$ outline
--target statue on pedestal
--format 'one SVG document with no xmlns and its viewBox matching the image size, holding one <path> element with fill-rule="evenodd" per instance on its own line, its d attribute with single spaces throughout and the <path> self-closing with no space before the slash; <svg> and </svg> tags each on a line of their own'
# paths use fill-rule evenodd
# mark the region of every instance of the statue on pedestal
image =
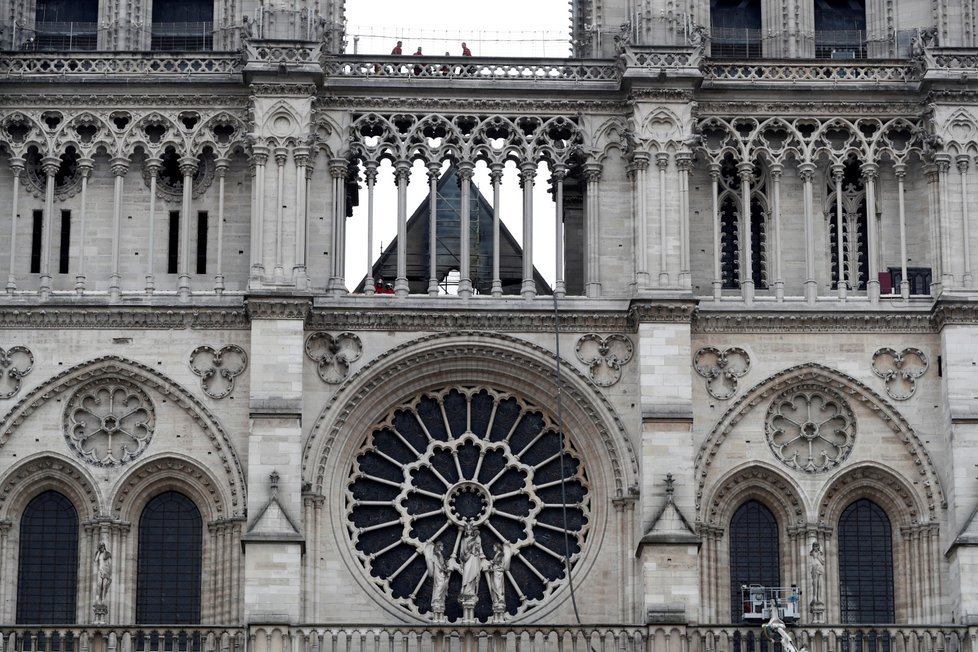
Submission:
<svg viewBox="0 0 978 652">
<path fill-rule="evenodd" d="M 93 561 L 95 569 L 95 582 L 96 594 L 93 609 L 96 624 L 104 624 L 108 609 L 106 603 L 108 596 L 108 589 L 112 582 L 112 556 L 104 542 L 99 542 Z"/>
</svg>

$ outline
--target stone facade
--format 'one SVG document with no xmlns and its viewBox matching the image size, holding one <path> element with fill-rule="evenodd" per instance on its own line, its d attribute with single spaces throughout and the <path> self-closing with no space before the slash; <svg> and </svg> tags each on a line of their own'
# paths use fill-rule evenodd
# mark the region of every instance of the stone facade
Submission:
<svg viewBox="0 0 978 652">
<path fill-rule="evenodd" d="M 978 362 L 978 312 L 974 310 L 978 134 L 975 3 L 866 3 L 867 34 L 915 27 L 909 50 L 873 37 L 868 59 L 816 61 L 810 2 L 788 18 L 764 10 L 764 57 L 731 62 L 711 53 L 708 2 L 573 2 L 576 58 L 562 61 L 342 55 L 342 1 L 301 2 L 257 10 L 249 0 L 221 0 L 214 8 L 222 27 L 213 52 L 138 52 L 141 31 L 105 29 L 96 52 L 1 52 L 0 70 L 0 268 L 7 273 L 0 305 L 0 645 L 28 649 L 24 603 L 31 501 L 54 491 L 73 506 L 78 530 L 69 623 L 79 640 L 99 649 L 145 625 L 196 628 L 204 646 L 266 649 L 491 649 L 514 643 L 620 645 L 614 649 L 707 650 L 740 646 L 736 568 L 763 557 L 800 604 L 799 635 L 812 651 L 867 644 L 862 624 L 909 649 L 971 648 L 978 619 L 978 400 L 971 386 Z M 407 184 L 436 183 L 444 160 L 465 180 L 483 165 L 489 170 L 488 200 L 507 178 L 522 198 L 522 285 L 513 292 L 475 290 L 469 256 L 459 256 L 457 292 L 445 295 L 433 253 L 406 250 Z M 173 493 L 188 498 L 199 514 L 199 612 L 178 624 L 140 619 L 147 515 L 155 498 Z M 393 295 L 375 291 L 373 278 L 347 278 L 348 261 L 369 268 L 348 241 L 354 219 L 372 222 L 379 197 L 398 219 Z M 887 530 L 875 568 L 859 570 L 844 525 L 856 505 L 883 515 Z M 734 533 L 738 510 L 754 504 L 773 520 L 774 553 Z M 873 575 L 889 616 L 863 616 L 857 582 Z M 535 254 L 553 249 L 558 261 L 551 296 L 536 285 Z M 104 542 L 113 579 L 98 600 L 95 552 Z M 33 20 L 33 1 L 0 3 L 11 20 Z M 408 273 L 431 276 L 428 294 L 410 292 Z M 103 0 L 104 17 L 148 7 Z M 531 227 L 550 216 L 554 237 L 542 243 Z M 307 21 L 304 33 L 284 33 L 287 16 Z M 824 571 L 812 572 L 814 542 L 825 551 Z M 466 525 L 477 528 L 478 546 L 467 552 Z M 469 230 L 460 229 L 458 251 L 469 251 Z M 493 580 L 505 586 L 503 600 L 490 599 Z M 545 203 L 533 196 L 540 183 L 553 192 Z M 395 182 L 376 182 L 389 164 Z"/>
</svg>

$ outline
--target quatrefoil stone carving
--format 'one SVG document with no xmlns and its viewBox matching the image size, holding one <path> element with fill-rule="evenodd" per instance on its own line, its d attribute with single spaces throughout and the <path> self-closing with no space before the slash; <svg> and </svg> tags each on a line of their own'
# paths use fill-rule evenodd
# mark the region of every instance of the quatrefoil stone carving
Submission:
<svg viewBox="0 0 978 652">
<path fill-rule="evenodd" d="M 633 346 L 631 342 L 626 336 L 618 334 L 612 334 L 606 337 L 595 334 L 586 334 L 579 339 L 576 346 L 576 355 L 581 362 L 589 366 L 589 376 L 595 384 L 601 387 L 610 387 L 619 381 L 621 377 L 621 368 L 633 358 Z"/>
<path fill-rule="evenodd" d="M 234 388 L 235 378 L 244 372 L 247 366 L 247 355 L 241 347 L 236 345 L 228 345 L 216 350 L 209 346 L 203 345 L 193 349 L 189 359 L 189 365 L 192 372 L 201 378 L 201 388 L 206 395 L 214 399 L 221 399 L 230 395 Z"/>
<path fill-rule="evenodd" d="M 873 356 L 872 367 L 874 374 L 883 379 L 886 393 L 895 400 L 906 400 L 912 397 L 916 389 L 916 380 L 925 374 L 929 366 L 927 356 L 921 350 L 911 347 L 906 348 L 899 352 L 885 346 L 876 351 Z"/>
<path fill-rule="evenodd" d="M 305 342 L 305 353 L 312 360 L 317 363 L 317 371 L 321 379 L 328 384 L 339 384 L 348 376 L 351 364 L 361 357 L 363 350 L 361 340 L 354 333 L 345 332 L 334 336 L 323 331 L 309 335 Z"/>
<path fill-rule="evenodd" d="M 22 385 L 21 379 L 32 371 L 34 363 L 34 356 L 28 348 L 23 346 L 15 346 L 8 349 L 0 348 L 0 399 L 8 399 L 18 393 Z"/>
<path fill-rule="evenodd" d="M 695 354 L 693 364 L 696 373 L 706 379 L 706 387 L 709 394 L 719 400 L 726 400 L 730 398 L 737 392 L 738 380 L 749 372 L 751 361 L 746 351 L 738 347 L 732 347 L 721 350 L 711 346 L 700 348 Z"/>
</svg>

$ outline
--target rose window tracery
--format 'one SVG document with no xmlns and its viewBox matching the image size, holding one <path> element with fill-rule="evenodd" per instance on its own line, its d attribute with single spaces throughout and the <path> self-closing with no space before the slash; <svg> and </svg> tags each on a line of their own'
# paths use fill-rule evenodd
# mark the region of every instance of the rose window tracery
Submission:
<svg viewBox="0 0 978 652">
<path fill-rule="evenodd" d="M 134 459 L 147 447 L 152 436 L 155 423 L 154 407 L 146 393 L 134 384 L 118 379 L 102 379 L 84 385 L 75 392 L 67 403 L 65 414 L 65 439 L 69 446 L 81 457 L 90 463 L 102 466 L 119 465 Z"/>
<path fill-rule="evenodd" d="M 565 554 L 569 552 L 571 566 L 577 562 L 588 532 L 590 509 L 587 474 L 579 454 L 544 411 L 509 394 L 480 386 L 425 393 L 391 410 L 371 431 L 356 456 L 347 487 L 347 527 L 355 552 L 373 582 L 388 598 L 416 615 L 439 621 L 496 621 L 524 613 L 542 602 L 566 580 Z"/>
<path fill-rule="evenodd" d="M 810 473 L 824 472 L 838 465 L 847 458 L 852 449 L 856 430 L 856 423 L 854 415 L 846 400 L 836 392 L 820 386 L 800 385 L 783 392 L 771 402 L 766 419 L 766 434 L 771 450 L 788 467 Z"/>
</svg>

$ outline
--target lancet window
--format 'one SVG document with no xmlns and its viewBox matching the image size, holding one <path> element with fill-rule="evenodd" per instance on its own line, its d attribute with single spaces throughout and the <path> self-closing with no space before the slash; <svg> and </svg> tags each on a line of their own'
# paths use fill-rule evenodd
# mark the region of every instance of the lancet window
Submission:
<svg viewBox="0 0 978 652">
<path fill-rule="evenodd" d="M 767 287 L 766 254 L 766 223 L 769 212 L 766 194 L 767 176 L 763 164 L 755 163 L 750 175 L 749 221 L 742 218 L 746 214 L 743 209 L 744 197 L 743 188 L 744 170 L 731 155 L 721 161 L 719 182 L 720 186 L 719 203 L 721 271 L 722 288 L 735 290 L 747 277 L 742 272 L 749 263 L 750 277 L 756 289 Z M 748 241 L 745 232 L 750 229 L 749 240 L 751 244 L 749 258 L 743 243 Z"/>
<path fill-rule="evenodd" d="M 848 289 L 865 290 L 868 274 L 866 190 L 859 163 L 854 159 L 848 159 L 845 163 L 830 170 L 827 176 L 826 214 L 828 225 L 832 288 L 838 288 L 840 281 L 840 244 L 839 229 L 841 225 L 841 251 L 842 261 L 841 270 Z M 839 216 L 839 206 L 841 206 L 841 220 Z"/>
<path fill-rule="evenodd" d="M 736 623 L 742 622 L 745 609 L 743 602 L 743 587 L 754 585 L 766 587 L 780 587 L 780 575 L 778 523 L 771 511 L 759 501 L 751 499 L 741 505 L 731 518 L 729 530 L 729 555 L 731 610 L 731 622 Z"/>
<path fill-rule="evenodd" d="M 20 525 L 18 584 L 17 589 L 17 622 L 21 624 L 67 624 L 76 622 L 76 609 L 78 554 L 78 515 L 70 500 L 57 491 L 50 490 L 41 493 L 30 501 L 24 511 Z"/>
<path fill-rule="evenodd" d="M 869 499 L 859 499 L 846 508 L 839 519 L 839 585 L 841 622 L 846 623 L 894 623 L 894 597 L 892 531 L 890 521 L 883 509 Z"/>
</svg>

